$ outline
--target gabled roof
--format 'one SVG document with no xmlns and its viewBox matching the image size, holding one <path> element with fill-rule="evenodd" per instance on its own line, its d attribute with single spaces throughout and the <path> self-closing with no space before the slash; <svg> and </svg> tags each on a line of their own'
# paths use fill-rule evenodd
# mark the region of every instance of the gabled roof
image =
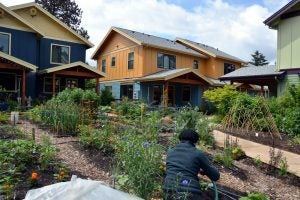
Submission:
<svg viewBox="0 0 300 200">
<path fill-rule="evenodd" d="M 68 64 L 58 66 L 49 68 L 41 71 L 40 70 L 39 74 L 43 74 L 56 72 L 59 71 L 66 69 L 67 69 L 79 66 L 84 68 L 97 74 L 102 77 L 105 77 L 106 75 L 98 70 L 94 67 L 92 67 L 88 65 L 87 64 L 80 61 L 76 61 L 78 62 L 75 62 Z"/>
<path fill-rule="evenodd" d="M 206 56 L 192 49 L 173 40 L 168 39 L 151 35 L 139 32 L 121 28 L 117 27 L 112 27 L 106 35 L 93 54 L 91 58 L 96 60 L 96 57 L 95 57 L 105 41 L 112 31 L 114 31 L 118 33 L 139 45 L 149 46 L 167 50 L 173 51 L 205 58 L 206 58 Z"/>
<path fill-rule="evenodd" d="M 36 71 L 36 70 L 38 67 L 32 64 L 20 59 L 13 56 L 7 54 L 0 51 L 0 60 L 3 59 L 7 60 L 11 62 L 26 68 L 32 71 Z"/>
<path fill-rule="evenodd" d="M 264 24 L 272 28 L 275 28 L 278 21 L 281 17 L 281 16 L 285 14 L 297 4 L 300 3 L 300 0 L 293 0 L 291 1 L 276 12 L 264 21 Z"/>
<path fill-rule="evenodd" d="M 205 54 L 210 56 L 215 57 L 221 58 L 233 61 L 243 63 L 245 63 L 246 62 L 234 56 L 228 54 L 220 50 L 210 46 L 192 41 L 185 39 L 180 38 L 176 38 L 176 41 L 184 44 L 192 48 Z"/>
<path fill-rule="evenodd" d="M 162 80 L 160 81 L 165 81 L 181 76 L 189 73 L 193 73 L 194 74 L 208 83 L 212 85 L 213 84 L 209 78 L 205 77 L 205 76 L 200 74 L 194 70 L 190 68 L 181 68 L 183 69 L 166 70 L 162 71 L 149 75 L 143 77 L 137 80 L 142 81 L 157 81 Z"/>
<path fill-rule="evenodd" d="M 9 14 L 22 23 L 31 29 L 35 32 L 42 36 L 45 36 L 45 33 L 44 33 L 36 27 L 30 23 L 28 22 L 20 16 L 11 10 L 1 3 L 0 4 L 0 8 L 4 10 L 3 11 L 7 12 Z"/>
<path fill-rule="evenodd" d="M 13 6 L 9 7 L 12 11 L 17 10 L 29 7 L 34 7 L 40 11 L 53 20 L 61 26 L 65 28 L 67 31 L 71 32 L 74 36 L 78 38 L 85 44 L 89 47 L 93 47 L 94 45 L 92 43 L 82 36 L 75 31 L 64 23 L 50 13 L 44 9 L 39 5 L 33 2 L 29 3 L 27 3 Z"/>
<path fill-rule="evenodd" d="M 228 80 L 236 78 L 240 78 L 247 77 L 247 78 L 254 77 L 273 76 L 276 76 L 284 74 L 286 72 L 280 71 L 276 71 L 276 66 L 274 65 L 267 65 L 265 66 L 255 66 L 243 67 L 232 72 L 224 75 L 219 78 L 221 80 Z"/>
</svg>

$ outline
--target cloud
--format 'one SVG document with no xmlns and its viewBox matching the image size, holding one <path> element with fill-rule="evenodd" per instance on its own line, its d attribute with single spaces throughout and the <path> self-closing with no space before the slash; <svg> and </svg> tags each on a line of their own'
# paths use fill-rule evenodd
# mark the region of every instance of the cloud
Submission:
<svg viewBox="0 0 300 200">
<path fill-rule="evenodd" d="M 257 50 L 261 51 L 271 61 L 275 61 L 276 45 L 276 31 L 270 29 L 263 24 L 263 21 L 272 14 L 268 7 L 260 5 L 254 5 L 248 6 L 240 5 L 238 6 L 229 4 L 224 0 L 205 0 L 197 7 L 187 10 L 175 4 L 169 3 L 164 0 L 145 0 L 141 1 L 131 0 L 99 0 L 95 1 L 81 0 L 75 0 L 83 11 L 82 26 L 87 29 L 91 37 L 90 40 L 97 46 L 105 35 L 111 26 L 117 26 L 173 39 L 176 37 L 181 37 L 204 43 L 220 49 L 228 53 L 246 60 L 250 60 L 250 54 Z M 263 0 L 265 5 L 272 4 L 272 8 L 281 5 L 286 1 L 281 0 L 281 4 L 273 4 L 271 0 Z M 95 47 L 87 51 L 87 58 L 89 63 L 93 63 L 89 58 L 95 49 Z M 11 4 L 11 0 L 2 0 L 5 5 Z M 16 0 L 12 2 L 15 4 L 25 1 L 20 0 Z"/>
</svg>

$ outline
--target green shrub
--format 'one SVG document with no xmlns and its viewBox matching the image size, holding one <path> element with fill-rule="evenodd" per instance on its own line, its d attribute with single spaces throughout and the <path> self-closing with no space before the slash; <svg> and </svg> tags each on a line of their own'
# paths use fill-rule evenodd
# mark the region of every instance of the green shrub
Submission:
<svg viewBox="0 0 300 200">
<path fill-rule="evenodd" d="M 214 160 L 218 163 L 223 165 L 228 168 L 232 167 L 233 166 L 232 149 L 232 148 L 227 147 L 225 148 L 224 149 L 224 150 L 222 154 L 219 154 L 214 157 Z"/>
<path fill-rule="evenodd" d="M 59 93 L 57 95 L 55 98 L 57 101 L 62 102 L 72 102 L 79 105 L 80 103 L 81 105 L 82 101 L 89 101 L 94 102 L 94 106 L 98 106 L 100 102 L 100 96 L 92 90 L 83 90 L 80 88 L 76 88 L 74 89 L 66 89 Z"/>
<path fill-rule="evenodd" d="M 111 91 L 107 88 L 106 88 L 101 91 L 100 100 L 100 104 L 104 106 L 109 106 L 114 99 L 114 98 Z"/>
<path fill-rule="evenodd" d="M 238 147 L 234 147 L 232 150 L 232 158 L 235 160 L 239 160 L 246 157 L 246 156 L 245 152 L 240 148 L 242 147 L 236 146 Z"/>
<path fill-rule="evenodd" d="M 125 98 L 122 98 L 122 101 L 117 105 L 116 109 L 117 113 L 118 113 L 131 119 L 140 119 L 142 112 L 143 114 L 145 113 L 147 109 L 146 105 L 142 103 L 143 102 L 129 100 L 126 96 Z"/>
<path fill-rule="evenodd" d="M 232 104 L 239 92 L 237 91 L 234 85 L 226 85 L 222 88 L 217 88 L 210 90 L 205 91 L 204 93 L 204 97 L 214 104 L 217 108 L 220 114 L 225 115 L 229 110 Z"/>
<path fill-rule="evenodd" d="M 102 151 L 106 154 L 112 154 L 114 151 L 114 146 L 117 142 L 117 138 L 114 134 L 113 127 L 108 124 L 104 124 L 102 128 L 100 129 L 94 129 L 88 126 L 84 125 L 83 125 L 79 127 L 79 137 L 81 144 L 82 144 L 87 147 L 98 149 Z"/>
<path fill-rule="evenodd" d="M 288 165 L 287 160 L 288 159 L 284 158 L 280 160 L 279 165 L 278 175 L 281 176 L 285 176 L 287 174 L 288 170 Z"/>
<path fill-rule="evenodd" d="M 55 98 L 50 100 L 41 108 L 40 113 L 41 120 L 46 124 L 51 126 L 53 129 L 59 133 L 62 133 L 75 134 L 77 130 L 78 125 L 82 122 L 81 114 L 79 106 L 72 102 L 69 102 L 59 101 Z"/>
<path fill-rule="evenodd" d="M 145 199 L 149 199 L 157 192 L 158 188 L 157 186 L 162 184 L 158 178 L 161 174 L 160 166 L 162 162 L 162 147 L 156 143 L 147 140 L 143 135 L 139 135 L 133 130 L 128 130 L 121 138 L 120 142 L 118 143 L 116 152 L 117 170 L 123 179 L 122 181 L 126 183 L 126 187 L 127 191 L 132 191 L 139 196 Z"/>
<path fill-rule="evenodd" d="M 262 193 L 258 192 L 252 192 L 254 193 L 249 193 L 246 197 L 242 197 L 238 199 L 240 200 L 268 200 L 270 199 L 269 196 L 266 195 Z"/>
<path fill-rule="evenodd" d="M 9 114 L 2 112 L 4 113 L 0 112 L 0 124 L 4 124 L 8 123 L 9 116 L 7 115 Z"/>
</svg>

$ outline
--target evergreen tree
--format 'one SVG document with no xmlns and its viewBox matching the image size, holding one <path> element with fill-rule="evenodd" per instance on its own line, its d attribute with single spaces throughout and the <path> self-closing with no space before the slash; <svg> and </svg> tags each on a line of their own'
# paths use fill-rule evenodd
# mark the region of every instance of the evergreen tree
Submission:
<svg viewBox="0 0 300 200">
<path fill-rule="evenodd" d="M 35 0 L 36 3 L 40 5 L 46 10 L 53 15 L 66 24 L 71 28 L 87 39 L 89 39 L 88 31 L 81 27 L 80 28 L 82 13 L 82 11 L 78 6 L 75 1 L 69 0 Z"/>
<path fill-rule="evenodd" d="M 255 54 L 251 54 L 252 58 L 253 59 L 249 62 L 252 64 L 256 66 L 261 66 L 268 65 L 269 63 L 265 58 L 265 56 L 257 50 L 253 53 Z"/>
</svg>

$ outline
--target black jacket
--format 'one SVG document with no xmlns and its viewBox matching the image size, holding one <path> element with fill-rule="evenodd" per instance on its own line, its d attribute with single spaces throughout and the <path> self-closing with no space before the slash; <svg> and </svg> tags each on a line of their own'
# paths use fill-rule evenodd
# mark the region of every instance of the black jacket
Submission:
<svg viewBox="0 0 300 200">
<path fill-rule="evenodd" d="M 215 167 L 211 165 L 207 157 L 203 152 L 199 150 L 191 143 L 187 141 L 182 141 L 168 152 L 167 156 L 166 167 L 166 175 L 163 187 L 163 189 L 167 191 L 178 192 L 201 193 L 198 176 L 199 170 L 202 169 L 207 176 L 213 181 L 217 181 L 219 179 L 220 175 L 218 171 Z"/>
</svg>

